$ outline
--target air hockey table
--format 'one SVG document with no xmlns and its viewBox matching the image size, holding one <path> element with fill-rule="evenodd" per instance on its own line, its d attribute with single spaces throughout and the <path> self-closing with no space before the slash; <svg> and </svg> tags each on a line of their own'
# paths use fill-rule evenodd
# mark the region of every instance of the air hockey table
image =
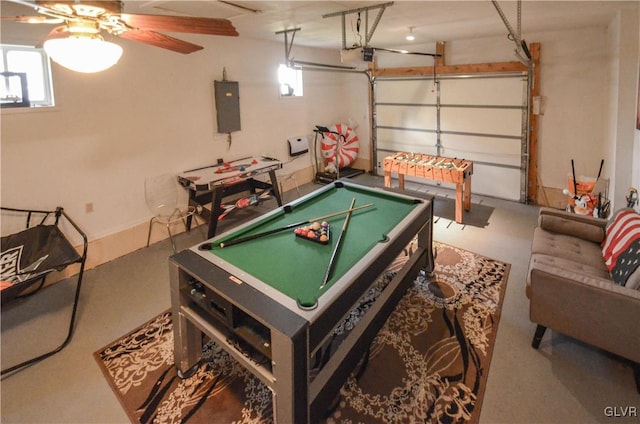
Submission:
<svg viewBox="0 0 640 424">
<path fill-rule="evenodd" d="M 172 311 L 174 323 L 175 363 L 181 376 L 187 376 L 197 368 L 202 352 L 202 334 L 210 337 L 272 390 L 274 403 L 274 418 L 281 423 L 302 423 L 315 421 L 324 414 L 386 320 L 419 272 L 433 270 L 432 232 L 433 222 L 432 198 L 423 194 L 410 195 L 391 189 L 365 186 L 344 180 L 338 180 L 243 225 L 172 256 L 169 260 Z M 293 229 L 222 248 L 221 243 L 294 224 L 337 211 L 348 209 L 353 198 L 356 205 L 374 205 L 352 212 L 332 276 L 324 287 L 320 288 L 334 244 L 346 218 L 342 215 L 327 219 L 332 233 L 328 244 L 322 244 L 296 236 Z M 402 267 L 378 293 L 374 302 L 367 301 L 367 308 L 358 323 L 339 343 L 335 341 L 336 330 L 371 291 L 387 268 L 401 253 L 408 256 Z M 415 244 L 408 254 L 406 248 L 411 243 Z"/>
<path fill-rule="evenodd" d="M 216 235 L 218 219 L 224 212 L 222 201 L 225 197 L 244 192 L 256 193 L 258 189 L 262 192 L 271 190 L 277 202 L 278 206 L 282 206 L 282 202 L 275 171 L 282 168 L 282 163 L 276 159 L 263 156 L 259 157 L 249 157 L 230 162 L 226 162 L 183 172 L 178 175 L 178 183 L 189 190 L 189 206 L 197 207 L 201 212 L 202 217 L 208 222 L 208 239 Z M 253 177 L 267 173 L 269 175 L 271 183 L 258 180 Z M 192 216 L 188 216 L 187 221 L 187 229 L 191 230 Z M 211 212 L 203 206 L 212 203 Z"/>
</svg>

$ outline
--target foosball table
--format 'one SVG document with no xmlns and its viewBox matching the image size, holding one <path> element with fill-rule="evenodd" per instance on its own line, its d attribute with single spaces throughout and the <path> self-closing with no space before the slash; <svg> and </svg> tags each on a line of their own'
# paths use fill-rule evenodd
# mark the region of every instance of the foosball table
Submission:
<svg viewBox="0 0 640 424">
<path fill-rule="evenodd" d="M 391 187 L 391 179 L 392 173 L 398 174 L 399 189 L 404 190 L 404 176 L 412 176 L 456 184 L 455 217 L 456 222 L 462 223 L 463 217 L 463 209 L 469 212 L 471 205 L 471 176 L 473 172 L 473 162 L 468 160 L 420 154 L 406 153 L 401 152 L 384 158 L 384 179 L 385 187 Z"/>
</svg>

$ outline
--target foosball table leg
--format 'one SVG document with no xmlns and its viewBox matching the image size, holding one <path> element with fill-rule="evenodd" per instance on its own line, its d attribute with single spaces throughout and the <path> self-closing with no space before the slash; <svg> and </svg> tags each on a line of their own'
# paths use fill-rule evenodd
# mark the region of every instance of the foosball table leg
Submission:
<svg viewBox="0 0 640 424">
<path fill-rule="evenodd" d="M 404 174 L 399 173 L 398 176 L 399 189 L 402 190 L 406 189 L 405 188 L 404 181 Z"/>
<path fill-rule="evenodd" d="M 471 176 L 468 176 L 468 177 L 464 179 L 464 207 L 466 211 L 469 211 L 471 207 Z"/>
<path fill-rule="evenodd" d="M 386 170 L 385 169 L 384 178 L 384 186 L 388 188 L 392 187 L 391 186 L 391 172 Z"/>
<path fill-rule="evenodd" d="M 462 223 L 463 217 L 463 184 L 459 182 L 456 186 L 456 190 L 455 211 L 455 221 L 458 223 Z"/>
</svg>

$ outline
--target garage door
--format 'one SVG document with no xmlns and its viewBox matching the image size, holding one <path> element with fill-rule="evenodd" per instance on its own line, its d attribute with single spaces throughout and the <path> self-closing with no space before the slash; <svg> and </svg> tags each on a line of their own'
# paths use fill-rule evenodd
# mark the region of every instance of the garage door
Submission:
<svg viewBox="0 0 640 424">
<path fill-rule="evenodd" d="M 373 151 L 377 175 L 383 175 L 382 163 L 385 157 L 398 152 L 420 153 L 474 161 L 474 172 L 472 180 L 472 193 L 525 202 L 526 197 L 528 124 L 527 115 L 528 78 L 525 72 L 512 74 L 406 78 L 377 78 L 373 85 Z M 432 181 L 413 179 L 420 183 L 437 184 Z"/>
</svg>

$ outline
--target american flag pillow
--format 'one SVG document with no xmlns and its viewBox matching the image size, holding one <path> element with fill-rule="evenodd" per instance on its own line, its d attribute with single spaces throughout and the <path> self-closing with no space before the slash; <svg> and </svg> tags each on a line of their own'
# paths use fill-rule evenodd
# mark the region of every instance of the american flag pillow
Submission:
<svg viewBox="0 0 640 424">
<path fill-rule="evenodd" d="M 629 276 L 637 269 L 640 264 L 640 215 L 631 209 L 619 211 L 607 228 L 606 237 L 602 245 L 602 251 L 606 266 L 611 274 L 613 280 L 616 284 L 625 285 Z"/>
</svg>

